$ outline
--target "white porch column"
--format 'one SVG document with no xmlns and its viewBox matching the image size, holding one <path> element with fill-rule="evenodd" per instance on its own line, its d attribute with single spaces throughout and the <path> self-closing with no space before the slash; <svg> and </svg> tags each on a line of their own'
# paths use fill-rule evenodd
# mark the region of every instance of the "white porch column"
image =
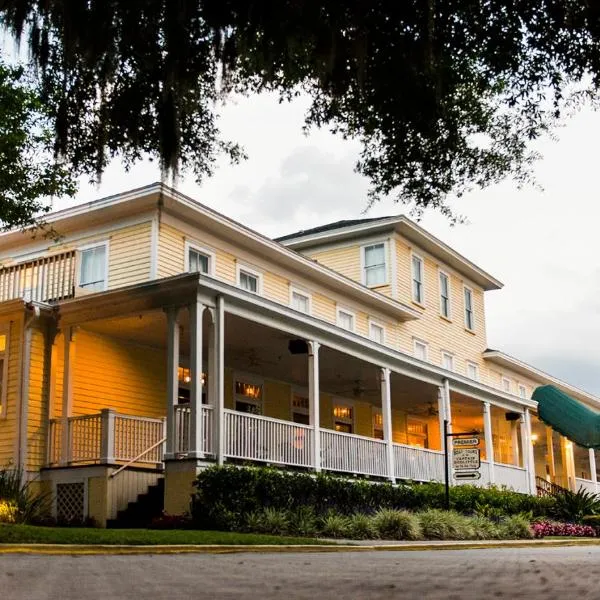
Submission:
<svg viewBox="0 0 600 600">
<path fill-rule="evenodd" d="M 588 450 L 591 480 L 594 484 L 594 488 L 596 493 L 598 492 L 597 478 L 596 465 L 596 461 L 595 452 L 593 448 L 589 448 Z"/>
<path fill-rule="evenodd" d="M 310 424 L 313 428 L 314 436 L 313 452 L 314 450 L 313 465 L 317 472 L 321 472 L 321 454 L 320 421 L 320 402 L 319 379 L 319 353 L 320 343 L 316 341 L 308 341 L 308 360 L 309 404 L 309 414 Z"/>
<path fill-rule="evenodd" d="M 212 346 L 212 353 L 214 357 L 214 364 L 211 374 L 214 378 L 214 392 L 215 396 L 214 400 L 215 426 L 215 451 L 218 465 L 224 464 L 225 442 L 224 384 L 224 348 L 225 302 L 223 296 L 217 296 L 217 306 L 214 317 Z"/>
<path fill-rule="evenodd" d="M 188 458 L 204 458 L 203 445 L 204 439 L 202 405 L 203 381 L 203 321 L 204 305 L 197 300 L 189 305 L 190 347 L 190 433 L 188 452 Z"/>
<path fill-rule="evenodd" d="M 391 374 L 389 368 L 381 368 L 381 391 L 382 411 L 384 438 L 386 445 L 387 475 L 390 480 L 395 484 L 395 465 L 393 448 L 392 431 L 391 391 Z"/>
<path fill-rule="evenodd" d="M 166 412 L 167 416 L 166 421 L 167 437 L 165 455 L 165 459 L 171 459 L 175 457 L 176 441 L 176 437 L 177 433 L 176 429 L 175 406 L 177 402 L 178 392 L 178 378 L 179 356 L 180 346 L 179 311 L 179 307 L 169 307 L 167 311 L 167 401 Z"/>
<path fill-rule="evenodd" d="M 527 465 L 529 481 L 529 488 L 530 494 L 535 495 L 537 494 L 534 448 L 533 443 L 531 419 L 531 414 L 528 408 L 525 408 L 524 413 L 524 421 L 526 436 L 523 436 L 525 447 L 523 454 L 527 461 Z"/>
<path fill-rule="evenodd" d="M 71 454 L 71 439 L 69 427 L 69 418 L 72 413 L 73 379 L 73 367 L 75 356 L 75 327 L 67 327 L 64 332 L 63 392 L 62 403 L 62 423 L 61 446 L 61 464 L 65 465 L 69 463 Z"/>
<path fill-rule="evenodd" d="M 495 483 L 494 460 L 493 437 L 492 432 L 491 409 L 490 402 L 483 402 L 483 408 L 484 434 L 486 450 L 486 456 L 489 466 L 489 483 L 491 484 Z"/>
</svg>

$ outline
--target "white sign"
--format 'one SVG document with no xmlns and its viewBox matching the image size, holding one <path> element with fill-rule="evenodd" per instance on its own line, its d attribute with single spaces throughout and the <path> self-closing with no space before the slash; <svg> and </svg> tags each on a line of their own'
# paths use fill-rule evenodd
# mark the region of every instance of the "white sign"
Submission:
<svg viewBox="0 0 600 600">
<path fill-rule="evenodd" d="M 458 480 L 478 480 L 481 476 L 480 472 L 476 471 L 459 471 L 454 474 L 454 478 Z"/>
<path fill-rule="evenodd" d="M 459 470 L 471 471 L 480 469 L 480 450 L 477 448 L 458 448 L 453 450 L 453 460 L 452 464 L 454 470 Z"/>
<path fill-rule="evenodd" d="M 453 438 L 453 446 L 457 447 L 466 446 L 478 446 L 479 444 L 479 439 L 475 437 L 471 437 L 473 438 Z"/>
</svg>

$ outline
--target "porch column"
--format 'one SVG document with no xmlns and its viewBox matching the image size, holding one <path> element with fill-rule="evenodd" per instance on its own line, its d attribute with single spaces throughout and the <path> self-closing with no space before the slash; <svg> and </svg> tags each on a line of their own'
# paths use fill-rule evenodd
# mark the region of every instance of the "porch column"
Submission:
<svg viewBox="0 0 600 600">
<path fill-rule="evenodd" d="M 521 419 L 521 433 L 523 448 L 522 452 L 523 458 L 523 464 L 527 471 L 528 481 L 528 489 L 530 494 L 535 495 L 537 492 L 535 466 L 535 461 L 533 444 L 531 426 L 531 419 L 529 409 L 525 408 L 524 412 Z"/>
<path fill-rule="evenodd" d="M 214 364 L 210 374 L 214 377 L 214 392 L 215 396 L 214 400 L 215 432 L 215 452 L 218 465 L 224 464 L 225 444 L 224 382 L 224 346 L 225 302 L 223 296 L 217 296 L 217 305 L 213 321 L 211 351 L 214 357 Z"/>
<path fill-rule="evenodd" d="M 561 435 L 561 451 L 563 462 L 564 474 L 567 479 L 569 489 L 573 491 L 577 491 L 577 485 L 575 479 L 575 471 L 574 458 L 573 443 L 567 438 Z"/>
<path fill-rule="evenodd" d="M 391 394 L 391 374 L 389 368 L 381 368 L 381 390 L 382 412 L 384 439 L 386 443 L 386 452 L 387 470 L 388 478 L 395 484 L 395 465 L 393 448 L 392 429 Z"/>
<path fill-rule="evenodd" d="M 177 433 L 176 429 L 175 406 L 177 402 L 178 392 L 178 374 L 180 343 L 179 312 L 179 307 L 171 307 L 166 310 L 167 316 L 167 401 L 166 411 L 167 417 L 166 421 L 167 437 L 165 455 L 166 460 L 175 458 L 176 442 L 176 437 Z"/>
<path fill-rule="evenodd" d="M 494 460 L 493 435 L 492 432 L 491 407 L 489 402 L 483 402 L 483 408 L 484 434 L 486 450 L 486 458 L 488 462 L 489 478 L 489 483 L 491 484 L 495 483 Z"/>
<path fill-rule="evenodd" d="M 73 381 L 73 367 L 75 356 L 75 327 L 67 327 L 64 331 L 63 393 L 62 402 L 62 423 L 61 446 L 61 464 L 65 465 L 69 463 L 71 454 L 71 443 L 69 425 L 69 418 L 72 413 Z"/>
<path fill-rule="evenodd" d="M 313 428 L 314 437 L 313 452 L 314 450 L 313 465 L 317 472 L 321 472 L 321 449 L 320 426 L 320 402 L 319 379 L 319 353 L 320 343 L 316 341 L 308 341 L 308 360 L 309 404 L 309 414 L 310 424 Z"/>
<path fill-rule="evenodd" d="M 598 492 L 597 478 L 596 467 L 596 463 L 595 452 L 593 448 L 589 448 L 588 450 L 591 480 L 594 484 L 594 488 L 596 493 Z"/>
<path fill-rule="evenodd" d="M 547 458 L 547 464 L 551 481 L 552 483 L 556 483 L 556 467 L 555 462 L 553 440 L 553 436 L 552 429 L 548 426 L 546 426 L 546 436 Z"/>
<path fill-rule="evenodd" d="M 197 300 L 188 306 L 189 314 L 190 338 L 190 433 L 188 452 L 188 458 L 204 458 L 203 448 L 204 444 L 202 399 L 203 387 L 203 316 L 205 306 Z"/>
</svg>

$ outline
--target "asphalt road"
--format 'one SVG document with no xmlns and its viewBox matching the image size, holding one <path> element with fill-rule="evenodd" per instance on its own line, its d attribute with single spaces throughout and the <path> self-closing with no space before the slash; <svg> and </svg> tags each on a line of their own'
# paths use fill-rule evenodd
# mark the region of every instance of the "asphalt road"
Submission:
<svg viewBox="0 0 600 600">
<path fill-rule="evenodd" d="M 297 599 L 402 598 L 484 599 L 491 598 L 566 599 L 600 598 L 600 546 L 592 547 L 422 551 L 390 551 L 351 553 L 101 556 L 0 555 L 0 598 L 8 600 L 54 600 L 185 599 L 224 598 Z"/>
</svg>

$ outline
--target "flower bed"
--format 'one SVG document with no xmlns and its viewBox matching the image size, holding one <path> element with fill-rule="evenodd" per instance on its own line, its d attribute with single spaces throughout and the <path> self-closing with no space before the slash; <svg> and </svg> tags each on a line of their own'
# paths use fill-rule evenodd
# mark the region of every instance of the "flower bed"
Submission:
<svg viewBox="0 0 600 600">
<path fill-rule="evenodd" d="M 535 538 L 542 538 L 551 536 L 584 537 L 597 537 L 597 532 L 595 528 L 589 525 L 582 525 L 570 523 L 563 523 L 548 521 L 543 521 L 532 524 L 532 530 Z"/>
</svg>

